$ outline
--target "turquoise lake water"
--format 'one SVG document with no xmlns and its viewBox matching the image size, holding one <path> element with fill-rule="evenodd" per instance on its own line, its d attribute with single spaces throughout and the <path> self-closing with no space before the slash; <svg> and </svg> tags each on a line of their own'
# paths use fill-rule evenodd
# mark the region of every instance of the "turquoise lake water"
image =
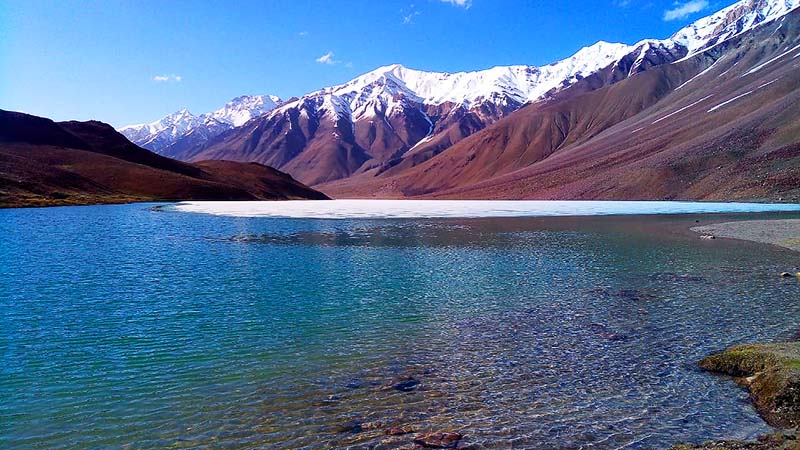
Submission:
<svg viewBox="0 0 800 450">
<path fill-rule="evenodd" d="M 650 217 L 640 222 L 612 217 L 549 223 L 546 219 L 330 220 L 244 218 L 151 211 L 148 205 L 136 205 L 0 210 L 0 448 L 398 448 L 409 445 L 415 434 L 388 438 L 383 431 L 392 426 L 415 427 L 421 431 L 460 431 L 464 448 L 662 448 L 678 442 L 754 436 L 769 430 L 750 405 L 746 393 L 728 379 L 703 373 L 696 368 L 697 359 L 734 343 L 793 339 L 800 329 L 800 282 L 776 276 L 799 265 L 798 254 L 757 244 L 700 240 L 694 236 L 652 230 L 680 219 Z"/>
</svg>

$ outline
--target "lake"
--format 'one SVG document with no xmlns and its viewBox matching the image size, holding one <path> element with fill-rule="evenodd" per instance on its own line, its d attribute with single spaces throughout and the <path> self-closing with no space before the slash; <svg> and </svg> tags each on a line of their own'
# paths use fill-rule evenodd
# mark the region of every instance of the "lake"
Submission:
<svg viewBox="0 0 800 450">
<path fill-rule="evenodd" d="M 681 441 L 752 437 L 770 430 L 750 406 L 746 392 L 727 379 L 700 372 L 696 360 L 732 344 L 790 339 L 800 331 L 800 282 L 776 276 L 799 265 L 797 253 L 745 242 L 705 241 L 683 230 L 695 224 L 749 217 L 800 217 L 796 205 L 770 206 L 587 203 L 573 206 L 580 215 L 683 212 L 744 212 L 750 215 L 543 217 L 481 217 L 485 215 L 541 216 L 569 214 L 570 204 L 394 204 L 383 207 L 320 201 L 301 204 L 190 203 L 153 210 L 153 204 L 0 210 L 0 359 L 0 448 L 402 448 L 416 435 L 386 436 L 383 430 L 394 426 L 427 431 L 457 431 L 465 435 L 460 445 L 473 448 L 662 448 Z M 796 212 L 754 214 L 789 208 Z"/>
</svg>

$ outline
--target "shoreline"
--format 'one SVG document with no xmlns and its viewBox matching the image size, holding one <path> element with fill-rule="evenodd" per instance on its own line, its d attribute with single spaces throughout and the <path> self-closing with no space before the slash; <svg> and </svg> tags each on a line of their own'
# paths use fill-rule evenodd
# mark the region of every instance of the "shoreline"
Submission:
<svg viewBox="0 0 800 450">
<path fill-rule="evenodd" d="M 746 450 L 800 449 L 800 432 L 797 427 L 800 420 L 797 413 L 800 409 L 800 397 L 796 395 L 799 366 L 797 355 L 800 342 L 777 344 L 753 344 L 734 347 L 706 358 L 698 363 L 703 370 L 711 373 L 733 377 L 732 381 L 748 389 L 753 406 L 768 424 L 776 428 L 776 432 L 758 437 L 755 441 L 731 440 L 713 441 L 700 444 L 678 444 L 669 450 L 709 450 L 713 449 Z M 725 239 L 771 245 L 800 253 L 800 219 L 776 219 L 745 220 L 690 227 L 691 232 L 700 234 L 702 239 Z M 795 274 L 800 278 L 800 271 Z"/>
<path fill-rule="evenodd" d="M 719 237 L 723 238 L 741 240 L 773 245 L 800 252 L 800 219 L 768 219 L 764 220 L 749 220 L 733 222 L 728 222 L 692 227 L 691 231 L 701 234 L 708 239 Z"/>
<path fill-rule="evenodd" d="M 701 444 L 681 444 L 674 446 L 669 450 L 707 450 L 716 449 L 743 450 L 800 449 L 800 379 L 800 342 L 786 342 L 782 343 L 738 345 L 705 358 L 698 363 L 700 368 L 709 373 L 731 377 L 733 381 L 749 391 L 751 403 L 765 422 L 777 431 L 760 437 L 753 441 L 731 440 L 714 441 Z"/>
</svg>

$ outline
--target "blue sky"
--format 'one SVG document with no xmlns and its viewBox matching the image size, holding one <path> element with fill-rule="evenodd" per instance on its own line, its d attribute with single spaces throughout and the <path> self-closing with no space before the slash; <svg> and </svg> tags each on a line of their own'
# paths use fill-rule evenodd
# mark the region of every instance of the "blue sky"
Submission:
<svg viewBox="0 0 800 450">
<path fill-rule="evenodd" d="M 498 65 L 523 64 L 542 65 L 562 59 L 599 40 L 633 43 L 643 38 L 665 38 L 693 20 L 734 2 L 730 1 L 577 0 L 566 2 L 510 0 L 258 1 L 78 1 L 0 0 L 0 109 L 18 110 L 59 120 L 102 120 L 116 126 L 154 120 L 183 107 L 197 114 L 219 108 L 230 99 L 243 94 L 273 94 L 287 98 L 346 81 L 382 65 L 398 63 L 415 69 L 450 72 L 482 69 Z"/>
</svg>

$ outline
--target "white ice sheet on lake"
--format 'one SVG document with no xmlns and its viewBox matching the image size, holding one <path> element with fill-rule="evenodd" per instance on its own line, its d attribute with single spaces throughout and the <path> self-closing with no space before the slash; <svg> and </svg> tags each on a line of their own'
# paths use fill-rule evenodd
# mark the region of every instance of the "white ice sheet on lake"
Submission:
<svg viewBox="0 0 800 450">
<path fill-rule="evenodd" d="M 174 206 L 176 211 L 238 217 L 298 218 L 317 219 L 468 218 L 510 217 L 537 217 L 560 216 L 671 214 L 799 211 L 800 204 L 726 203 L 651 201 L 550 201 L 440 200 L 333 200 L 329 201 L 206 201 L 182 202 Z"/>
</svg>

